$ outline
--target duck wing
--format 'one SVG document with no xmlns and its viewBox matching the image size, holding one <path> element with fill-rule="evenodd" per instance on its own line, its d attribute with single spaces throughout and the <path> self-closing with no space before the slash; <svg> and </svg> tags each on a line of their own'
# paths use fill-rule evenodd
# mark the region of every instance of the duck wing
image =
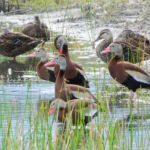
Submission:
<svg viewBox="0 0 150 150">
<path fill-rule="evenodd" d="M 140 54 L 140 52 L 144 52 L 148 54 L 150 54 L 150 40 L 144 36 L 139 34 L 134 33 L 132 30 L 123 30 L 120 34 L 116 39 L 115 42 L 117 43 L 121 43 L 123 46 L 124 48 L 125 46 L 131 50 L 131 51 L 136 52 L 138 51 Z"/>
<path fill-rule="evenodd" d="M 22 31 L 23 33 L 29 36 L 36 38 L 41 38 L 46 41 L 49 40 L 50 40 L 50 32 L 47 27 L 44 23 L 40 23 L 42 24 L 27 24 Z"/>
<path fill-rule="evenodd" d="M 9 32 L 7 31 L 0 35 L 0 53 L 5 56 L 12 57 L 22 54 L 30 50 L 31 50 L 37 46 L 37 45 L 41 43 L 41 41 L 37 39 L 32 38 L 23 34 L 15 32 Z"/>
<path fill-rule="evenodd" d="M 148 84 L 150 84 L 150 76 L 141 68 L 133 64 L 127 63 L 125 63 L 124 66 L 125 72 L 129 75 L 133 77 L 136 81 Z"/>
<path fill-rule="evenodd" d="M 67 108 L 72 110 L 73 111 L 78 113 L 82 113 L 86 116 L 93 116 L 97 111 L 97 104 L 92 102 L 89 100 L 83 100 L 76 99 L 72 100 L 68 102 L 67 103 Z"/>
</svg>

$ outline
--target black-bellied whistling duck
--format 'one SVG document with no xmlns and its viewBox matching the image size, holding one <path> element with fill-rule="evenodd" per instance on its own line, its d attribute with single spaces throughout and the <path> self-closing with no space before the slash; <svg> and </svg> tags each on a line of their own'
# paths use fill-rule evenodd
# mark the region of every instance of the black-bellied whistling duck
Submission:
<svg viewBox="0 0 150 150">
<path fill-rule="evenodd" d="M 83 71 L 82 67 L 74 62 L 71 61 L 68 50 L 68 43 L 66 38 L 64 37 L 66 36 L 61 35 L 59 36 L 57 36 L 54 42 L 54 43 L 56 47 L 57 50 L 58 48 L 59 53 L 65 55 L 67 63 L 66 74 L 65 72 L 65 77 L 67 80 L 66 82 L 69 84 L 74 84 L 78 85 L 85 86 L 88 88 L 89 87 L 89 83 L 86 76 L 85 75 L 84 73 L 83 75 Z M 59 69 L 58 65 L 56 65 L 55 70 L 55 76 L 57 76 Z M 54 61 L 50 61 L 52 62 L 46 64 L 45 66 L 47 66 L 47 67 L 54 63 Z"/>
<path fill-rule="evenodd" d="M 16 57 L 17 56 L 31 50 L 36 47 L 36 46 L 42 42 L 42 41 L 33 38 L 17 32 L 11 32 L 7 30 L 4 30 L 4 34 L 3 32 L 0 36 L 0 54 L 5 55 L 3 56 L 14 57 L 14 61 Z"/>
<path fill-rule="evenodd" d="M 49 31 L 47 26 L 43 23 L 40 21 L 39 16 L 35 16 L 34 19 L 34 23 L 29 23 L 23 28 L 22 32 L 27 35 L 32 37 L 41 39 L 45 42 L 49 40 L 50 40 L 50 31 Z"/>
<path fill-rule="evenodd" d="M 110 73 L 113 78 L 120 83 L 125 86 L 130 90 L 131 90 L 130 97 L 131 100 L 133 97 L 133 95 L 132 90 L 134 93 L 135 91 L 134 96 L 135 101 L 137 97 L 136 92 L 136 90 L 139 88 L 150 88 L 150 77 L 144 70 L 137 66 L 131 63 L 123 61 L 119 61 L 123 54 L 123 50 L 121 45 L 116 43 L 112 43 L 108 48 L 103 51 L 102 52 L 102 53 L 106 53 L 110 52 L 115 53 L 115 55 L 110 61 L 108 67 Z"/>
<path fill-rule="evenodd" d="M 47 81 L 55 82 L 56 80 L 54 73 L 54 71 L 46 68 L 44 65 L 47 61 L 47 56 L 46 52 L 44 48 L 42 48 L 35 51 L 35 52 L 27 56 L 30 57 L 34 57 L 41 58 L 40 62 L 37 64 L 36 69 L 37 72 L 39 77 L 44 80 L 49 80 Z"/>
<path fill-rule="evenodd" d="M 96 102 L 97 102 L 97 101 L 94 95 L 87 89 L 83 87 L 78 85 L 68 84 L 65 83 L 65 78 L 66 70 L 68 63 L 67 65 L 67 60 L 65 56 L 64 55 L 60 55 L 54 59 L 55 64 L 59 67 L 58 73 L 55 84 L 55 98 L 60 98 L 64 100 L 65 101 L 72 100 L 70 99 L 75 99 L 76 97 L 74 95 L 75 90 L 76 92 L 80 92 L 86 94 L 86 92 L 89 96 L 88 98 Z"/>
<path fill-rule="evenodd" d="M 123 52 L 122 59 L 126 61 L 128 61 L 134 63 L 140 62 L 145 59 L 145 60 L 149 58 L 150 52 L 150 40 L 145 37 L 139 34 L 134 33 L 132 30 L 123 30 L 119 35 L 113 42 L 113 37 L 111 32 L 109 29 L 105 29 L 101 31 L 99 36 L 98 37 L 93 43 L 101 39 L 103 39 L 98 45 L 96 48 L 96 52 L 98 57 L 99 57 L 105 62 L 109 61 L 111 59 L 111 55 L 109 54 L 102 54 L 101 51 L 102 51 L 108 47 L 112 42 L 115 43 L 120 44 L 122 48 Z"/>
<path fill-rule="evenodd" d="M 80 100 L 76 99 L 66 102 L 65 103 L 62 99 L 58 99 L 53 100 L 50 106 L 49 111 L 49 115 L 53 114 L 56 110 L 56 120 L 60 121 L 58 122 L 62 122 L 66 123 L 66 122 L 71 120 L 73 125 L 76 125 L 82 123 L 84 125 L 85 125 L 90 122 L 93 118 L 97 116 L 97 104 L 88 100 Z"/>
</svg>

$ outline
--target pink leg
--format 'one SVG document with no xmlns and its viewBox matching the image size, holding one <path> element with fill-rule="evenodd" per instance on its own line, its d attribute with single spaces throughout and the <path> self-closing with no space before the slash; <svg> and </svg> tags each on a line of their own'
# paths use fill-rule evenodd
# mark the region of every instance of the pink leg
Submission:
<svg viewBox="0 0 150 150">
<path fill-rule="evenodd" d="M 133 109 L 136 114 L 137 112 L 137 93 L 135 91 L 134 96 L 134 108 Z"/>
<path fill-rule="evenodd" d="M 136 103 L 137 99 L 137 93 L 135 91 L 134 96 L 134 100 Z"/>
<path fill-rule="evenodd" d="M 131 101 L 133 97 L 133 91 L 130 91 L 129 97 Z"/>
<path fill-rule="evenodd" d="M 15 57 L 14 55 L 13 60 L 16 61 L 16 56 Z"/>
</svg>

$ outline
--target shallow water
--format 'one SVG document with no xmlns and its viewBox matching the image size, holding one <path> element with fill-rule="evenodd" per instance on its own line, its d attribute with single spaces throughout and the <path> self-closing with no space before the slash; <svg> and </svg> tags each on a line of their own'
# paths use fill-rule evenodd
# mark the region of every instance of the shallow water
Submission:
<svg viewBox="0 0 150 150">
<path fill-rule="evenodd" d="M 53 12 L 49 13 L 38 14 L 42 19 L 49 27 L 52 31 L 58 34 L 62 34 L 67 35 L 69 38 L 73 38 L 74 40 L 69 41 L 71 58 L 83 66 L 90 82 L 90 91 L 96 95 L 98 89 L 100 94 L 106 102 L 106 105 L 110 111 L 108 115 L 109 121 L 105 123 L 113 122 L 113 123 L 117 120 L 123 120 L 129 115 L 131 111 L 128 102 L 129 93 L 121 86 L 112 80 L 108 72 L 106 65 L 96 56 L 95 51 L 92 47 L 90 43 L 96 36 L 91 29 L 91 24 L 90 20 L 86 19 L 81 19 L 74 21 L 66 20 L 61 21 L 59 20 L 69 17 L 61 14 L 62 12 Z M 3 126 L 0 130 L 0 135 L 3 135 L 5 126 L 8 126 L 9 119 L 11 118 L 12 124 L 13 129 L 12 134 L 16 132 L 16 126 L 21 127 L 23 120 L 24 122 L 24 134 L 27 134 L 30 127 L 30 123 L 28 120 L 29 115 L 31 112 L 31 118 L 40 111 L 39 104 L 46 100 L 50 100 L 54 98 L 54 83 L 53 83 L 39 79 L 35 71 L 36 64 L 40 60 L 32 60 L 24 56 L 17 56 L 17 62 L 9 61 L 7 57 L 0 56 L 1 61 L 0 64 L 0 105 L 2 109 L 0 111 L 0 117 L 3 118 L 4 122 Z M 150 126 L 149 116 L 146 119 L 142 120 L 142 126 L 139 126 L 139 121 L 132 122 L 134 139 L 133 140 L 133 149 L 137 149 L 142 141 L 148 146 L 149 140 L 150 130 L 149 126 Z M 1 26 L 1 30 L 6 27 L 10 30 L 19 29 L 26 23 L 33 19 L 34 13 L 29 15 L 22 15 L 4 16 L 0 16 Z M 144 90 L 140 90 L 139 94 L 140 96 L 140 102 L 138 107 L 138 111 L 139 115 L 144 116 L 150 114 L 150 103 L 146 102 L 150 99 L 147 94 L 148 92 Z M 58 53 L 54 53 L 51 49 L 48 52 L 49 59 L 53 58 Z M 122 30 L 116 27 L 112 29 L 115 36 Z M 128 132 L 124 133 L 128 139 L 127 141 L 130 143 L 130 127 Z M 75 17 L 80 17 L 78 15 L 79 9 L 75 10 L 71 12 L 77 16 Z M 94 29 L 94 33 L 98 33 L 99 27 Z M 103 132 L 107 132 L 107 125 Z M 48 41 L 47 45 L 54 44 Z M 96 117 L 95 124 L 99 123 L 98 122 Z M 142 97 L 144 92 L 146 96 Z M 53 129 L 53 137 L 55 133 Z M 124 132 L 123 128 L 121 132 Z M 100 113 L 99 117 L 102 115 Z M 64 18 L 61 16 L 65 16 Z"/>
</svg>

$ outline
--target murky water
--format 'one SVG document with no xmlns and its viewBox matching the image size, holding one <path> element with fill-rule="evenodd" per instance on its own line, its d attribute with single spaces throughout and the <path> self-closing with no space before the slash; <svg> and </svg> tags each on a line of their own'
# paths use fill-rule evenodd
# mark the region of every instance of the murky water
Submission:
<svg viewBox="0 0 150 150">
<path fill-rule="evenodd" d="M 97 58 L 95 51 L 90 44 L 93 39 L 97 36 L 97 34 L 93 35 L 95 33 L 101 28 L 98 27 L 93 30 L 91 26 L 91 21 L 87 19 L 81 19 L 74 21 L 67 20 L 67 16 L 65 11 L 61 12 L 54 12 L 48 13 L 38 14 L 42 19 L 49 27 L 53 31 L 59 34 L 63 34 L 68 36 L 74 39 L 69 42 L 70 47 L 69 49 L 72 60 L 76 61 L 83 66 L 90 82 L 90 90 L 93 94 L 97 94 L 97 89 L 106 101 L 106 103 L 110 110 L 109 117 L 109 121 L 113 122 L 117 119 L 121 120 L 127 117 L 130 113 L 130 108 L 128 104 L 128 97 L 129 93 L 124 90 L 124 88 L 114 82 L 109 75 L 106 65 Z M 8 125 L 9 119 L 12 116 L 12 126 L 14 126 L 14 131 L 11 133 L 15 132 L 16 126 L 17 124 L 19 126 L 24 119 L 24 134 L 27 134 L 30 124 L 27 120 L 30 113 L 34 115 L 38 112 L 38 106 L 42 101 L 54 98 L 54 83 L 53 83 L 39 79 L 35 71 L 36 64 L 40 60 L 36 59 L 31 59 L 24 56 L 17 56 L 17 62 L 11 61 L 11 59 L 1 56 L 0 57 L 0 102 L 1 108 L 5 108 L 0 110 L 0 117 L 6 121 L 2 129 Z M 4 16 L 0 16 L 1 26 L 1 31 L 3 28 L 7 28 L 10 30 L 14 30 L 21 28 L 23 24 L 25 24 L 33 19 L 34 15 L 24 15 Z M 132 124 L 134 128 L 133 133 L 134 137 L 133 144 L 135 148 L 139 146 L 137 143 L 137 138 L 139 143 L 144 139 L 145 144 L 148 145 L 150 132 L 150 123 L 147 116 L 146 120 L 142 120 L 143 127 L 138 126 L 138 121 L 133 122 Z M 148 95 L 143 97 L 144 98 L 140 100 L 138 113 L 143 116 L 150 114 L 150 103 L 148 103 L 150 93 L 141 90 L 139 93 L 140 97 L 142 98 L 142 95 Z M 49 59 L 53 58 L 58 53 L 53 53 L 53 50 L 48 50 Z M 121 31 L 117 28 L 113 28 L 113 32 L 115 36 Z M 76 9 L 71 13 L 77 17 L 78 17 L 78 9 Z M 125 133 L 130 142 L 130 131 L 127 133 Z M 47 42 L 47 46 L 54 43 Z M 0 129 L 0 135 L 4 134 Z M 110 90 L 111 88 L 115 88 L 115 90 Z M 142 139 L 139 138 L 142 133 Z M 95 119 L 95 123 L 97 123 L 97 119 Z M 13 106 L 16 109 L 12 110 Z M 108 92 L 102 92 L 108 90 Z"/>
</svg>

